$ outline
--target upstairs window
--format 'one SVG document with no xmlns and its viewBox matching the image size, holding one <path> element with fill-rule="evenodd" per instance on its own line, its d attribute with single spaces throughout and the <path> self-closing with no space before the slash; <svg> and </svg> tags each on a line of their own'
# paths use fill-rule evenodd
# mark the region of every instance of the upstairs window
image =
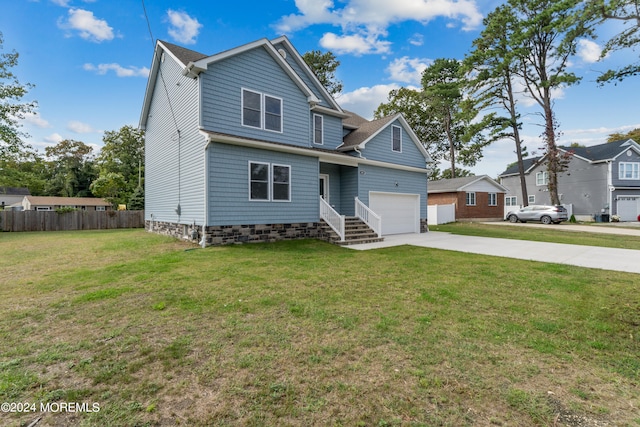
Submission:
<svg viewBox="0 0 640 427">
<path fill-rule="evenodd" d="M 401 128 L 397 126 L 392 126 L 392 151 L 397 152 L 401 152 L 402 150 L 402 137 Z"/>
<path fill-rule="evenodd" d="M 537 172 L 536 175 L 536 186 L 541 186 L 548 185 L 548 173 L 549 172 L 546 171 L 542 172 Z"/>
<path fill-rule="evenodd" d="M 640 180 L 640 163 L 636 162 L 620 162 L 619 165 L 619 180 Z"/>
<path fill-rule="evenodd" d="M 313 142 L 316 144 L 323 145 L 323 116 L 315 114 L 313 116 Z"/>
<path fill-rule="evenodd" d="M 262 128 L 261 113 L 262 108 L 261 107 L 262 102 L 261 98 L 261 94 L 243 89 L 242 94 L 242 109 L 242 122 L 244 126 L 256 127 L 257 128 Z"/>
<path fill-rule="evenodd" d="M 282 132 L 282 99 L 245 89 L 242 89 L 242 125 L 277 132 Z"/>
</svg>

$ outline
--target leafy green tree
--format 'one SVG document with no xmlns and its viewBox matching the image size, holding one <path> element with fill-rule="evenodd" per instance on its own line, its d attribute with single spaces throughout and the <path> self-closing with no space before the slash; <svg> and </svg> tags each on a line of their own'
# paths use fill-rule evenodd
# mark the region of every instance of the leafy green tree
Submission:
<svg viewBox="0 0 640 427">
<path fill-rule="evenodd" d="M 47 167 L 46 163 L 41 156 L 36 152 L 30 150 L 4 159 L 0 159 L 0 186 L 13 187 L 27 187 L 32 195 L 44 195 L 47 182 Z"/>
<path fill-rule="evenodd" d="M 578 41 L 582 38 L 591 36 L 592 32 L 581 22 L 575 19 L 576 9 L 580 2 L 579 0 L 509 0 L 508 4 L 513 10 L 518 21 L 511 38 L 511 44 L 516 51 L 524 53 L 521 59 L 522 67 L 519 73 L 525 84 L 527 93 L 541 108 L 544 121 L 544 131 L 542 135 L 545 145 L 545 151 L 549 181 L 548 186 L 552 204 L 559 204 L 558 185 L 558 176 L 568 162 L 563 153 L 559 151 L 556 143 L 558 127 L 553 108 L 555 91 L 578 83 L 581 79 L 569 70 L 570 60 L 577 50 Z"/>
<path fill-rule="evenodd" d="M 72 140 L 64 140 L 53 146 L 45 148 L 45 153 L 48 159 L 49 171 L 49 178 L 45 190 L 47 194 L 56 196 L 75 197 L 86 197 L 91 195 L 89 187 L 91 183 L 95 178 L 97 174 L 92 153 L 93 148 L 80 141 Z"/>
<path fill-rule="evenodd" d="M 450 164 L 451 177 L 456 178 L 456 161 L 467 166 L 473 166 L 482 156 L 482 148 L 488 143 L 480 131 L 484 124 L 472 124 L 478 113 L 471 102 L 465 105 L 463 94 L 465 83 L 460 61 L 453 59 L 436 59 L 434 63 L 425 69 L 422 76 L 422 82 L 423 94 L 426 100 L 429 129 L 428 138 L 438 147 L 436 151 L 442 154 L 436 158 L 447 160 Z"/>
<path fill-rule="evenodd" d="M 333 96 L 342 92 L 343 86 L 342 82 L 336 78 L 336 71 L 340 63 L 332 52 L 328 51 L 324 53 L 318 50 L 314 50 L 305 53 L 302 57 L 306 63 L 315 74 L 322 85 L 326 88 L 329 93 Z"/>
<path fill-rule="evenodd" d="M 123 176 L 118 173 L 110 172 L 100 176 L 91 183 L 90 188 L 92 193 L 97 197 L 103 198 L 110 202 L 114 207 L 125 201 L 123 200 L 121 196 L 123 190 L 126 186 L 126 182 Z"/>
<path fill-rule="evenodd" d="M 587 25 L 596 26 L 608 21 L 621 22 L 625 24 L 624 29 L 613 36 L 607 41 L 602 52 L 602 58 L 611 52 L 628 49 L 633 49 L 640 45 L 640 0 L 587 0 L 582 3 L 583 7 L 580 12 L 580 19 Z M 601 75 L 598 79 L 598 82 L 602 83 L 614 81 L 621 81 L 628 77 L 635 76 L 640 74 L 640 60 L 616 70 L 609 70 Z"/>
<path fill-rule="evenodd" d="M 128 205 L 127 206 L 129 210 L 144 210 L 144 202 L 145 204 L 144 195 L 144 191 L 143 187 L 138 187 L 132 194 L 129 199 Z"/>
<path fill-rule="evenodd" d="M 614 133 L 609 135 L 607 139 L 607 142 L 613 142 L 628 139 L 632 139 L 638 143 L 640 143 L 640 128 L 637 128 L 630 131 L 625 134 L 621 133 Z"/>
<path fill-rule="evenodd" d="M 122 194 L 117 195 L 123 201 L 127 201 L 132 194 L 140 187 L 144 186 L 144 131 L 127 125 L 116 131 L 108 131 L 104 133 L 103 140 L 104 144 L 99 155 L 96 160 L 100 173 L 100 177 L 104 176 L 110 173 L 116 173 L 123 177 L 125 184 L 121 190 Z"/>
<path fill-rule="evenodd" d="M 526 207 L 528 201 L 528 197 L 523 159 L 526 155 L 526 149 L 520 136 L 520 132 L 522 125 L 521 116 L 518 110 L 515 86 L 518 71 L 522 65 L 521 59 L 526 53 L 521 51 L 522 46 L 514 46 L 510 43 L 517 26 L 518 22 L 511 7 L 507 5 L 501 5 L 488 15 L 483 22 L 485 27 L 478 38 L 473 42 L 473 49 L 465 58 L 463 65 L 465 71 L 469 77 L 468 84 L 472 98 L 480 110 L 498 110 L 498 115 L 491 117 L 493 125 L 491 129 L 493 139 L 500 139 L 507 138 L 513 140 L 515 144 L 523 202 Z"/>
<path fill-rule="evenodd" d="M 37 106 L 37 102 L 19 102 L 34 85 L 28 84 L 21 84 L 11 70 L 13 67 L 17 66 L 19 54 L 14 51 L 13 52 L 0 54 L 0 160 L 6 160 L 10 158 L 17 160 L 22 152 L 29 147 L 21 140 L 28 135 L 19 130 L 19 120 L 25 117 L 26 114 L 32 112 Z M 2 50 L 3 42 L 3 37 L 0 31 L 0 50 Z"/>
</svg>

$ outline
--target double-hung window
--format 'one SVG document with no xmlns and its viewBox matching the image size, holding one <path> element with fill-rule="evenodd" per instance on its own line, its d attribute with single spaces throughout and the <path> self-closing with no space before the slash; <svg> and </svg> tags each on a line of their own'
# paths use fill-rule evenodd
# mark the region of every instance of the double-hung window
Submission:
<svg viewBox="0 0 640 427">
<path fill-rule="evenodd" d="M 488 205 L 491 206 L 497 206 L 497 193 L 488 193 Z"/>
<path fill-rule="evenodd" d="M 282 106 L 283 104 L 282 99 L 246 89 L 242 89 L 242 125 L 277 132 L 282 132 Z"/>
<path fill-rule="evenodd" d="M 467 192 L 466 195 L 466 205 L 469 206 L 475 206 L 476 204 L 476 193 L 474 192 Z"/>
<path fill-rule="evenodd" d="M 313 142 L 316 144 L 323 145 L 323 115 L 313 114 Z"/>
<path fill-rule="evenodd" d="M 640 180 L 640 163 L 636 162 L 620 162 L 619 165 L 619 180 Z"/>
<path fill-rule="evenodd" d="M 398 126 L 392 126 L 392 151 L 397 152 L 402 152 L 402 135 L 401 128 Z"/>
<path fill-rule="evenodd" d="M 546 171 L 542 172 L 537 172 L 536 175 L 536 186 L 541 186 L 548 185 L 548 173 L 549 172 Z"/>
<path fill-rule="evenodd" d="M 258 162 L 249 162 L 249 199 L 252 201 L 291 201 L 291 167 L 288 165 L 283 165 Z"/>
<path fill-rule="evenodd" d="M 505 196 L 505 206 L 516 206 L 517 204 L 517 196 Z"/>
</svg>

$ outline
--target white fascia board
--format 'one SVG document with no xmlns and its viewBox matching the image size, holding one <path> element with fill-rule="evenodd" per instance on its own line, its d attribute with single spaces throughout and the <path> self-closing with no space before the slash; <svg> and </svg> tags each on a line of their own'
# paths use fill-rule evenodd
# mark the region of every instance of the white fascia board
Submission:
<svg viewBox="0 0 640 427">
<path fill-rule="evenodd" d="M 321 113 L 339 118 L 344 119 L 349 117 L 349 115 L 345 113 L 332 109 L 318 105 L 311 106 L 311 110 L 315 112 Z"/>
<path fill-rule="evenodd" d="M 326 89 L 320 82 L 317 78 L 315 74 L 304 60 L 297 50 L 292 44 L 286 36 L 281 36 L 271 41 L 272 45 L 281 43 L 285 45 L 289 51 L 295 55 L 294 58 L 295 62 L 303 69 L 308 76 L 314 83 L 319 90 L 322 91 L 325 98 L 329 100 L 335 110 L 336 110 L 340 113 L 344 113 L 340 106 Z"/>
<path fill-rule="evenodd" d="M 210 64 L 223 60 L 259 47 L 263 47 L 270 55 L 282 68 L 285 72 L 307 97 L 311 104 L 320 102 L 313 92 L 304 82 L 268 40 L 264 38 L 215 55 L 204 58 L 193 63 L 194 70 L 206 70 Z"/>
<path fill-rule="evenodd" d="M 465 191 L 466 188 L 475 184 L 481 181 L 487 181 L 487 182 L 498 190 L 506 192 L 507 188 L 498 183 L 494 180 L 486 175 L 481 175 L 475 180 L 458 188 L 457 191 Z"/>
<path fill-rule="evenodd" d="M 148 79 L 141 113 L 138 127 L 144 131 L 146 128 L 147 119 L 150 107 L 152 94 L 153 94 L 160 66 L 160 60 L 162 53 L 167 51 L 160 42 L 157 42 L 152 61 L 151 68 Z"/>
</svg>

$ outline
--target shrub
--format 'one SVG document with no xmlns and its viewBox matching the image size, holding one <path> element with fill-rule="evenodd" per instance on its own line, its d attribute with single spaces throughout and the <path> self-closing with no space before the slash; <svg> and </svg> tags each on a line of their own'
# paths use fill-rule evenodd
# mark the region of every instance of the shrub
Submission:
<svg viewBox="0 0 640 427">
<path fill-rule="evenodd" d="M 72 207 L 62 207 L 60 208 L 56 208 L 55 211 L 58 214 L 63 214 L 65 213 L 77 211 L 77 209 Z"/>
</svg>

